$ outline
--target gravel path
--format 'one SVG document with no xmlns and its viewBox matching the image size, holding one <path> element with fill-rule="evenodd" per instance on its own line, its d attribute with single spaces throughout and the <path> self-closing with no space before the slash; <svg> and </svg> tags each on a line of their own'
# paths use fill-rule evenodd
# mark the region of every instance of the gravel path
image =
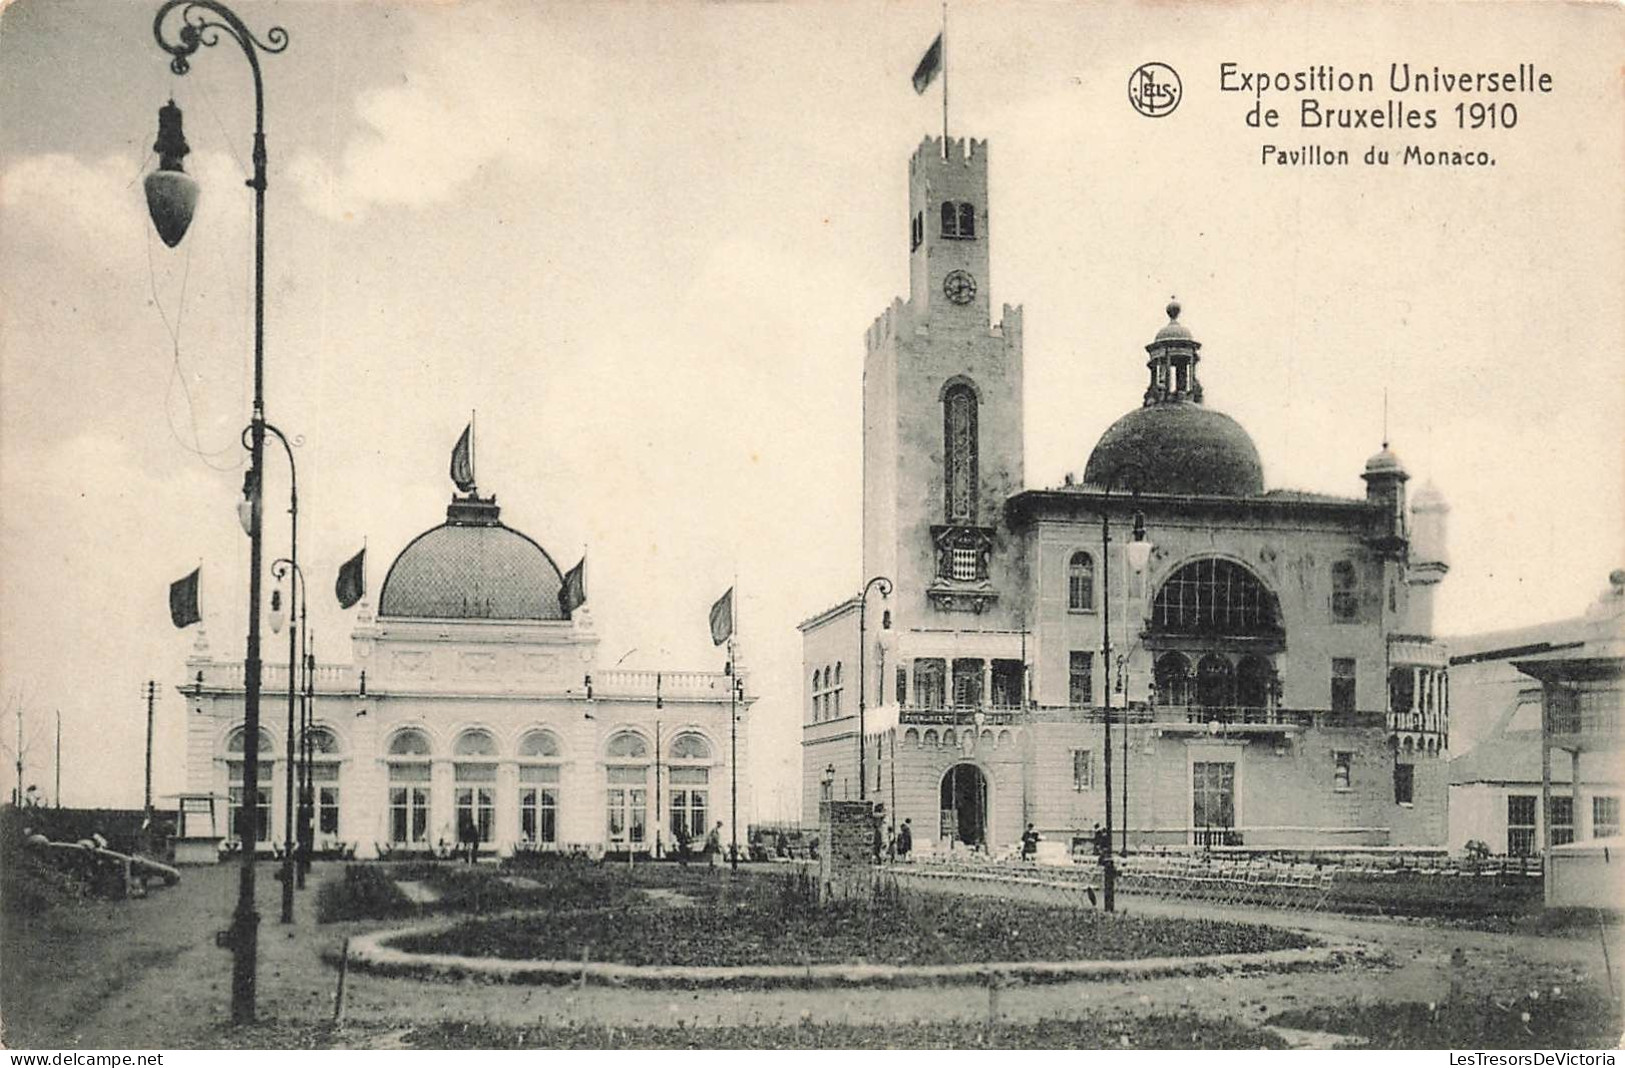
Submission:
<svg viewBox="0 0 1625 1068">
<path fill-rule="evenodd" d="M 1376 943 L 1388 950 L 1389 963 L 1354 966 L 1333 972 L 1061 983 L 1007 988 L 998 997 L 1002 1019 L 1066 1018 L 1098 1010 L 1141 1013 L 1182 1010 L 1254 1023 L 1286 1008 L 1367 1000 L 1444 1001 L 1455 983 L 1463 994 L 1511 997 L 1555 985 L 1603 987 L 1603 959 L 1597 939 L 1495 934 L 1404 922 L 1175 903 L 1124 897 L 1120 905 L 1142 915 L 1192 915 L 1295 927 L 1332 938 Z M 188 869 L 181 885 L 115 908 L 103 949 L 103 968 L 86 970 L 85 989 L 67 990 L 50 1004 L 84 1007 L 63 1018 L 8 1022 L 35 1045 L 87 1048 L 167 1048 L 216 1045 L 230 1004 L 230 954 L 213 945 L 213 932 L 227 923 L 236 892 L 235 869 Z M 667 1023 L 706 1024 L 782 1020 L 876 1023 L 911 1019 L 983 1021 L 988 1011 L 987 990 L 951 987 L 892 990 L 662 991 L 607 987 L 512 987 L 463 981 L 447 983 L 351 974 L 347 1016 L 376 1045 L 379 1033 L 433 1019 L 528 1024 L 538 1021 L 630 1027 Z M 319 956 L 353 933 L 402 925 L 382 923 L 315 925 L 313 888 L 299 895 L 295 926 L 278 924 L 280 888 L 265 865 L 260 881 L 260 1017 L 296 1022 L 330 1019 L 335 972 Z M 91 998 L 100 976 L 111 974 L 127 940 L 116 937 L 118 926 L 140 932 L 139 944 L 181 947 L 166 963 L 125 970 L 120 988 Z M 1015 895 L 1011 887 L 950 887 L 950 892 Z M 1610 949 L 1617 963 L 1625 958 L 1616 927 Z M 337 872 L 317 865 L 311 885 Z M 1451 954 L 1459 948 L 1464 958 L 1453 967 Z"/>
</svg>

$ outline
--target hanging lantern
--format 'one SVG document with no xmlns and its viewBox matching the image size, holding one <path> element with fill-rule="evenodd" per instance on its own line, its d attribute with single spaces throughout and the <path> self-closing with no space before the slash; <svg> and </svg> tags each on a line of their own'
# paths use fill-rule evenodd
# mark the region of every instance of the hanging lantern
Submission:
<svg viewBox="0 0 1625 1068">
<path fill-rule="evenodd" d="M 159 110 L 159 128 L 157 140 L 153 147 L 160 157 L 159 168 L 145 176 L 144 185 L 150 216 L 160 237 L 168 247 L 174 248 L 182 240 L 192 220 L 200 189 L 196 181 L 184 171 L 182 160 L 190 150 L 182 133 L 182 110 L 171 100 Z"/>
</svg>

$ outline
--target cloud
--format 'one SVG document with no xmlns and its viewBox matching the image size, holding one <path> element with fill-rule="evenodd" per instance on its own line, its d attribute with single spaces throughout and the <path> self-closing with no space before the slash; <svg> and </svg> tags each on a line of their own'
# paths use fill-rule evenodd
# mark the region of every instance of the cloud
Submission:
<svg viewBox="0 0 1625 1068">
<path fill-rule="evenodd" d="M 363 89 L 353 102 L 359 129 L 336 149 L 336 161 L 310 151 L 300 152 L 289 165 L 290 176 L 310 210 L 332 219 L 354 220 L 378 205 L 420 208 L 447 201 L 485 169 L 502 164 L 541 164 L 550 145 L 539 143 L 535 130 L 568 127 L 579 121 L 572 107 L 597 82 L 584 50 L 572 48 L 559 33 L 545 34 L 533 25 L 516 25 L 501 17 L 500 8 L 470 6 L 450 27 L 443 18 L 430 23 L 419 12 L 398 84 Z"/>
</svg>

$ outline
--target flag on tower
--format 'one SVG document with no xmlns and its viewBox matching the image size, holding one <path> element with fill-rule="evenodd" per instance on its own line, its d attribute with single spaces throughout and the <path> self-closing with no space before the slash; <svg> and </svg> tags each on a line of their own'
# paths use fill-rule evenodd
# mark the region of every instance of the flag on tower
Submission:
<svg viewBox="0 0 1625 1068">
<path fill-rule="evenodd" d="M 565 616 L 570 616 L 576 608 L 585 603 L 587 599 L 585 580 L 585 555 L 564 577 L 564 581 L 558 596 L 560 606 Z"/>
<path fill-rule="evenodd" d="M 169 605 L 172 621 L 175 627 L 182 628 L 200 621 L 198 598 L 200 567 L 187 576 L 172 583 L 169 590 Z"/>
<path fill-rule="evenodd" d="M 472 422 L 460 436 L 451 456 L 450 477 L 459 490 L 465 493 L 472 493 L 476 488 L 472 453 Z"/>
<path fill-rule="evenodd" d="M 365 594 L 365 547 L 339 569 L 335 587 L 336 596 L 341 608 L 347 609 L 355 605 Z"/>
<path fill-rule="evenodd" d="M 721 645 L 734 635 L 733 595 L 735 590 L 731 587 L 711 608 L 709 615 L 710 630 L 714 645 Z"/>
<path fill-rule="evenodd" d="M 943 63 L 942 54 L 943 39 L 941 33 L 939 33 L 921 59 L 912 76 L 912 84 L 917 94 L 923 94 L 941 71 Z"/>
</svg>

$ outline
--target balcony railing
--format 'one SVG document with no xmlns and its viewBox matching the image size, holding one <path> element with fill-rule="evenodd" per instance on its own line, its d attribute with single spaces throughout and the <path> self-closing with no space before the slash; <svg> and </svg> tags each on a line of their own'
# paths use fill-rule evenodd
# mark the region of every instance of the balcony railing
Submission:
<svg viewBox="0 0 1625 1068">
<path fill-rule="evenodd" d="M 1553 710 L 1547 719 L 1551 735 L 1620 735 L 1620 711 L 1616 708 L 1577 709 Z"/>
<path fill-rule="evenodd" d="M 1323 709 L 1242 707 L 1150 706 L 1138 703 L 1127 708 L 1115 707 L 1110 710 L 1112 723 L 1198 726 L 1288 728 L 1322 728 L 1385 727 L 1387 714 L 1379 711 L 1342 711 Z M 1107 710 L 1099 706 L 1035 705 L 1025 709 L 1018 706 L 974 705 L 941 707 L 906 705 L 901 711 L 900 721 L 906 725 L 930 725 L 975 726 L 977 713 L 982 714 L 984 726 L 997 726 L 1038 720 L 1100 723 L 1105 719 Z"/>
</svg>

